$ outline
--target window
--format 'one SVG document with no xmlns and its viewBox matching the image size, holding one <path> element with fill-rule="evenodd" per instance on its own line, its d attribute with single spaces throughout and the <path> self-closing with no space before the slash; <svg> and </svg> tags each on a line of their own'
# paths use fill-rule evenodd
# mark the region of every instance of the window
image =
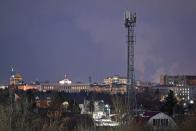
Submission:
<svg viewBox="0 0 196 131">
<path fill-rule="evenodd" d="M 168 119 L 153 119 L 153 126 L 168 126 Z"/>
<path fill-rule="evenodd" d="M 160 124 L 160 119 L 153 119 L 153 126 L 159 126 Z"/>
<path fill-rule="evenodd" d="M 153 119 L 153 126 L 157 125 L 156 124 L 156 119 Z"/>
<path fill-rule="evenodd" d="M 161 119 L 161 126 L 168 126 L 168 119 Z"/>
</svg>

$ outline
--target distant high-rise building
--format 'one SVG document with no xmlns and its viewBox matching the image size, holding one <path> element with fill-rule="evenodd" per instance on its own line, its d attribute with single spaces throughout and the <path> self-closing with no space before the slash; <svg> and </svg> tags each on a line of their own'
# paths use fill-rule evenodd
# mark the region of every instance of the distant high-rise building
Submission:
<svg viewBox="0 0 196 131">
<path fill-rule="evenodd" d="M 178 86 L 196 86 L 196 76 L 192 75 L 161 75 L 160 78 L 160 84 L 163 85 Z"/>
<path fill-rule="evenodd" d="M 196 76 L 192 75 L 161 75 L 160 78 L 160 85 L 161 85 L 159 89 L 160 92 L 162 92 L 161 90 L 167 91 L 168 90 L 173 90 L 176 97 L 185 101 L 196 100 Z"/>
</svg>

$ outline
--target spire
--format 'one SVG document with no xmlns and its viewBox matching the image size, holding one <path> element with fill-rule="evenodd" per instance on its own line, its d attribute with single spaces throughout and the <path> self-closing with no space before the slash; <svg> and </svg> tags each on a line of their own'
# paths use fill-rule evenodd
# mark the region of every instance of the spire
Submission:
<svg viewBox="0 0 196 131">
<path fill-rule="evenodd" d="M 12 65 L 11 70 L 11 77 L 13 78 L 15 76 L 14 67 Z"/>
</svg>

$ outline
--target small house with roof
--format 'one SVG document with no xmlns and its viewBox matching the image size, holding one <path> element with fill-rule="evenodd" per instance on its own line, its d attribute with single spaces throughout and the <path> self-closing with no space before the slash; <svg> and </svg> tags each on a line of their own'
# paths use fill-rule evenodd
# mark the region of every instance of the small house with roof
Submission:
<svg viewBox="0 0 196 131">
<path fill-rule="evenodd" d="M 140 124 L 145 125 L 151 129 L 155 131 L 170 130 L 174 130 L 175 126 L 176 128 L 176 124 L 175 122 L 171 117 L 166 114 L 162 112 L 154 111 L 148 111 L 146 112 L 145 112 L 138 117 L 136 119 L 137 123 Z"/>
</svg>

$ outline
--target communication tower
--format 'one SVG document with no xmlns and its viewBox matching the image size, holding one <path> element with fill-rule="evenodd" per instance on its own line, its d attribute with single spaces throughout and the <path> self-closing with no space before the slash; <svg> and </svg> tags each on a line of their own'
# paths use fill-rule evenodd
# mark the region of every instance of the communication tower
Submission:
<svg viewBox="0 0 196 131">
<path fill-rule="evenodd" d="M 127 34 L 128 32 L 127 39 L 127 90 L 126 101 L 128 112 L 132 111 L 137 108 L 136 99 L 135 84 L 134 64 L 134 46 L 135 42 L 134 37 L 135 39 L 134 33 L 134 29 L 136 22 L 136 13 L 131 13 L 133 12 L 126 11 L 124 14 L 125 28 L 127 28 Z"/>
</svg>

